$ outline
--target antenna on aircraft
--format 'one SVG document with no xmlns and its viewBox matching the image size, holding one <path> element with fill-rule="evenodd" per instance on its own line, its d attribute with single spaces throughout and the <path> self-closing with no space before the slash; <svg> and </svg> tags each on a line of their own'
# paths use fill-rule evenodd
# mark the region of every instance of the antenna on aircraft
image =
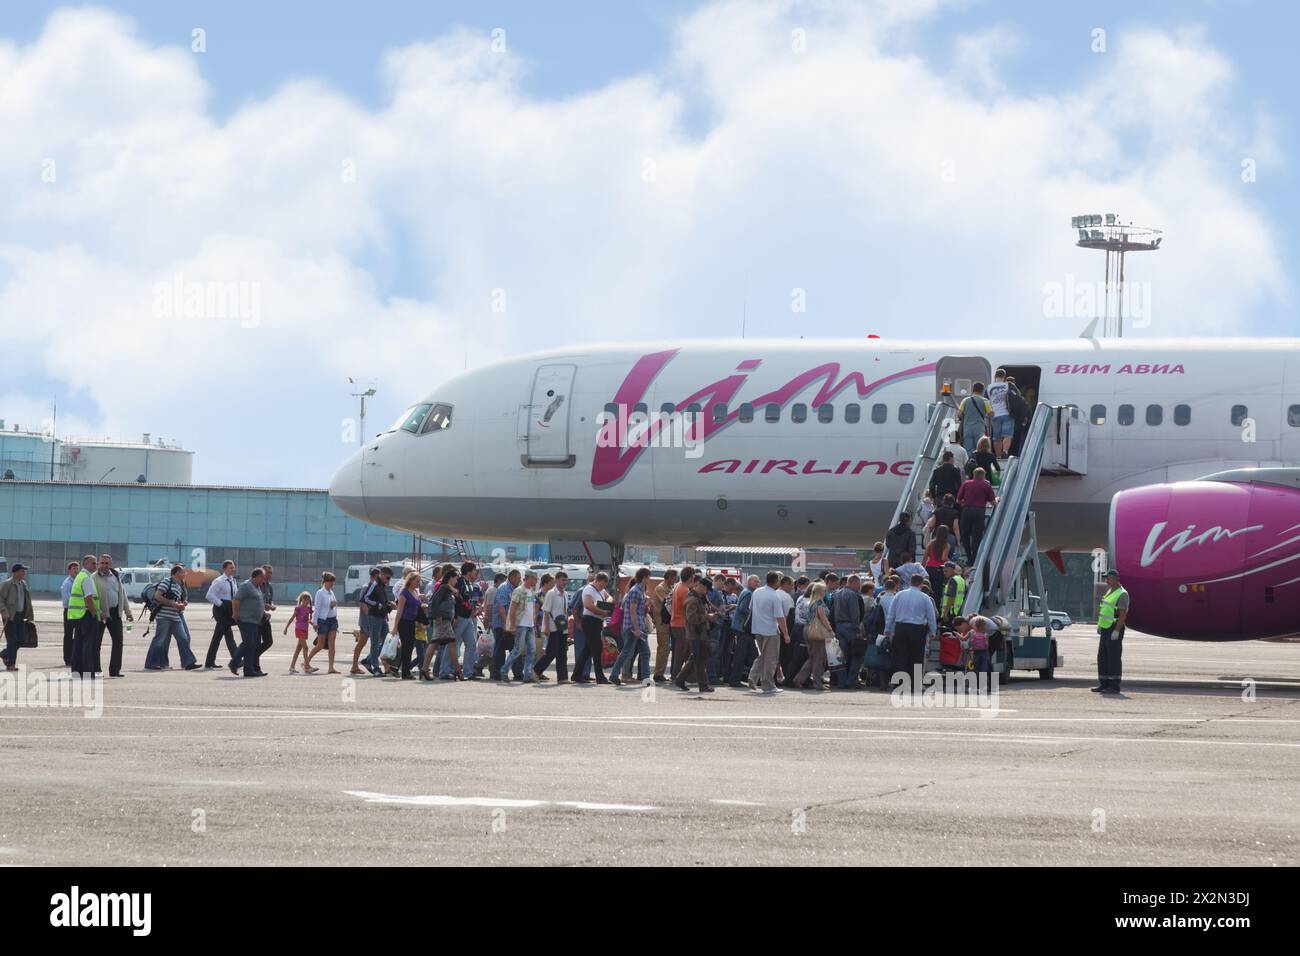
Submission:
<svg viewBox="0 0 1300 956">
<path fill-rule="evenodd" d="M 1132 251 L 1155 251 L 1160 247 L 1163 237 L 1161 230 L 1120 223 L 1116 214 L 1091 214 L 1072 217 L 1071 224 L 1078 232 L 1077 247 L 1104 250 L 1106 254 L 1105 269 L 1105 288 L 1101 315 L 1103 335 L 1110 335 L 1112 327 L 1110 311 L 1113 286 L 1116 311 L 1113 326 L 1115 337 L 1123 337 L 1125 264 L 1125 253 Z"/>
</svg>

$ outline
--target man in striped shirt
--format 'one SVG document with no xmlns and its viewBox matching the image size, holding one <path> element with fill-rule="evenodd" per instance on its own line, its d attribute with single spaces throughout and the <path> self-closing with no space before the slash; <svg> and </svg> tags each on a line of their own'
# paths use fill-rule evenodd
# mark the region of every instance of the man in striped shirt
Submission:
<svg viewBox="0 0 1300 956">
<path fill-rule="evenodd" d="M 145 664 L 146 669 L 159 670 L 169 669 L 168 657 L 170 640 L 174 637 L 178 645 L 182 667 L 187 670 L 194 670 L 200 666 L 190 648 L 190 636 L 183 614 L 187 606 L 186 591 L 183 581 L 185 566 L 177 564 L 172 567 L 169 579 L 157 587 L 155 596 L 160 608 L 155 619 L 155 636 L 147 652 Z"/>
</svg>

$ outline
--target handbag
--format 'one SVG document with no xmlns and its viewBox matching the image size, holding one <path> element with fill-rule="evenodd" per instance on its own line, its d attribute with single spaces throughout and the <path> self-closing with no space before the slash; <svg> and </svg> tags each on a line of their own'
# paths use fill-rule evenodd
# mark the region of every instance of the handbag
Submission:
<svg viewBox="0 0 1300 956">
<path fill-rule="evenodd" d="M 454 641 L 454 631 L 452 623 L 450 620 L 440 618 L 434 621 L 432 635 L 434 642 L 438 644 L 444 644 Z"/>
<path fill-rule="evenodd" d="M 804 629 L 804 635 L 806 640 L 824 642 L 829 641 L 833 635 L 828 625 L 823 622 L 819 617 L 813 616 L 809 620 Z"/>
<path fill-rule="evenodd" d="M 38 645 L 38 637 L 36 627 L 34 621 L 28 620 L 23 631 L 21 648 L 36 648 Z"/>
</svg>

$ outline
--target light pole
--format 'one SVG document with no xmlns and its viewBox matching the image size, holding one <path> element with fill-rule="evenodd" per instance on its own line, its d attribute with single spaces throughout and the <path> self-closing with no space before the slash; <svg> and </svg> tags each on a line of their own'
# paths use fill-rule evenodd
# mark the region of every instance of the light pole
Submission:
<svg viewBox="0 0 1300 956">
<path fill-rule="evenodd" d="M 358 440 L 359 445 L 364 445 L 365 437 L 366 398 L 376 395 L 376 389 L 371 387 L 363 391 L 354 391 L 351 397 L 358 397 L 360 401 L 359 425 Z M 355 379 L 349 377 L 348 382 L 354 386 L 358 385 Z"/>
</svg>

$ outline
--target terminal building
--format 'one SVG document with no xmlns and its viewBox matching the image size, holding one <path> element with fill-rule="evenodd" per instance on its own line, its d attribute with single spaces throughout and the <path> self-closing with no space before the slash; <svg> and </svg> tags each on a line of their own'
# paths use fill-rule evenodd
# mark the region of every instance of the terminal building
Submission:
<svg viewBox="0 0 1300 956">
<path fill-rule="evenodd" d="M 324 489 L 193 485 L 193 452 L 146 435 L 140 442 L 61 439 L 7 425 L 0 432 L 0 561 L 27 564 L 34 593 L 58 593 L 69 561 L 80 561 L 84 554 L 111 553 L 118 567 L 144 567 L 158 562 L 183 564 L 188 568 L 218 568 L 224 559 L 234 560 L 242 573 L 261 563 L 273 565 L 278 600 L 286 603 L 301 590 L 316 590 L 322 570 L 332 570 L 342 582 L 348 566 L 421 556 L 426 560 L 443 557 L 520 560 L 536 557 L 537 547 L 513 542 L 458 542 L 454 548 L 362 522 L 337 510 Z"/>
</svg>

